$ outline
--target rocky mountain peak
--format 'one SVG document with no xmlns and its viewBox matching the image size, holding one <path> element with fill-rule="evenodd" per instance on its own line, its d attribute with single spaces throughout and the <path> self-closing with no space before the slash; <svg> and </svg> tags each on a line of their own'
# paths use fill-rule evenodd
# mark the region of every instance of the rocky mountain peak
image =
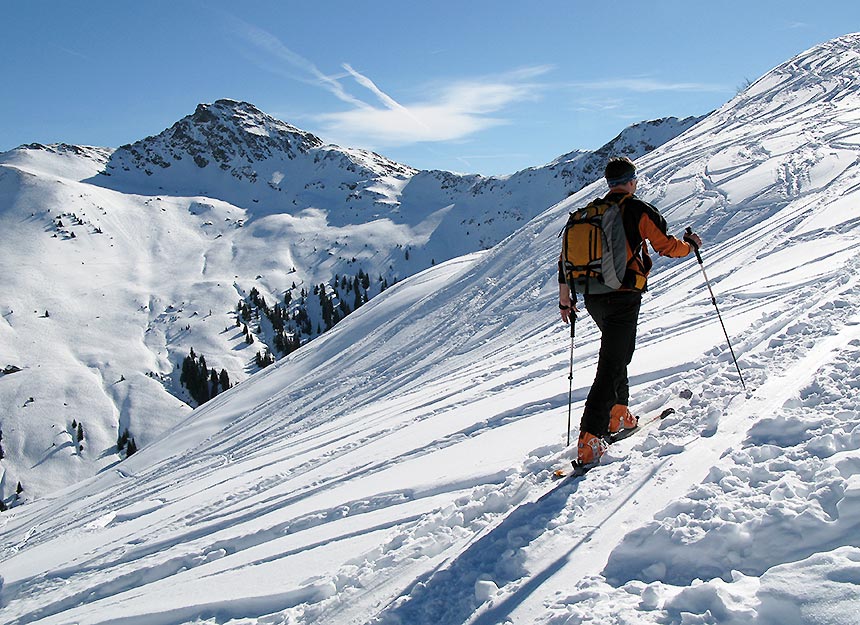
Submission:
<svg viewBox="0 0 860 625">
<path fill-rule="evenodd" d="M 189 157 L 199 168 L 205 168 L 211 163 L 225 170 L 241 169 L 274 158 L 292 159 L 324 144 L 319 138 L 265 114 L 249 103 L 223 99 L 210 104 L 199 104 L 194 113 L 180 120 L 161 134 L 121 147 L 115 157 L 128 161 L 136 167 L 152 172 L 152 167 L 167 168 L 174 162 Z"/>
<path fill-rule="evenodd" d="M 311 171 L 334 166 L 342 171 L 348 183 L 356 184 L 360 181 L 382 175 L 407 176 L 414 174 L 415 170 L 368 151 L 344 148 L 326 144 L 318 137 L 264 113 L 252 104 L 228 99 L 220 99 L 212 103 L 200 103 L 191 115 L 186 116 L 161 133 L 121 147 L 116 151 L 105 169 L 105 174 L 123 179 L 139 179 L 140 173 L 158 180 L 158 186 L 179 194 L 203 192 L 217 197 L 226 184 L 231 186 L 236 180 L 252 183 L 290 177 L 288 172 L 297 171 L 296 177 L 307 177 Z M 205 176 L 208 187 L 195 180 L 200 170 L 215 170 Z"/>
</svg>

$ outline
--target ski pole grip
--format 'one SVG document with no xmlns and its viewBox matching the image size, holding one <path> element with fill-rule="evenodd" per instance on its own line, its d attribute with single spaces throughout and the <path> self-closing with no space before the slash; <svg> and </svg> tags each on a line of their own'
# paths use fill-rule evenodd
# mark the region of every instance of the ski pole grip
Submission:
<svg viewBox="0 0 860 625">
<path fill-rule="evenodd" d="M 699 247 L 696 243 L 690 236 L 685 236 L 693 234 L 692 228 L 688 226 L 686 229 L 684 239 L 687 243 L 691 245 L 695 253 L 697 260 L 699 264 L 703 264 L 703 262 L 699 251 Z"/>
</svg>

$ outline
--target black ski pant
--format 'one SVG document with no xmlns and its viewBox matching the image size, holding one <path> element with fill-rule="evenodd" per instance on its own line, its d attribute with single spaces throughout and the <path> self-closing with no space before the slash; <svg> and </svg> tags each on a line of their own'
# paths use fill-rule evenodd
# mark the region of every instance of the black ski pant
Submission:
<svg viewBox="0 0 860 625">
<path fill-rule="evenodd" d="M 627 369 L 634 353 L 638 320 L 641 303 L 641 293 L 632 291 L 620 291 L 611 293 L 585 296 L 585 304 L 587 311 L 601 331 L 601 340 L 596 375 L 586 400 L 584 412 L 579 430 L 598 436 L 604 436 L 608 434 L 611 407 L 615 404 L 627 405 L 629 401 L 629 391 Z"/>
</svg>

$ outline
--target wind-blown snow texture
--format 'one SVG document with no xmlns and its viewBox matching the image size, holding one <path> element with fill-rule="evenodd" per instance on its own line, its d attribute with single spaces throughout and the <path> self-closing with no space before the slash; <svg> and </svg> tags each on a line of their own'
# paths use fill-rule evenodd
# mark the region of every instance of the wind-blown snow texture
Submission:
<svg viewBox="0 0 860 625">
<path fill-rule="evenodd" d="M 860 621 L 860 408 L 858 398 L 860 331 L 860 35 L 849 35 L 811 50 L 777 68 L 702 122 L 638 161 L 642 196 L 660 206 L 675 232 L 690 224 L 705 240 L 703 256 L 749 390 L 743 392 L 696 261 L 660 259 L 644 302 L 638 346 L 631 369 L 632 410 L 646 416 L 672 404 L 678 414 L 612 447 L 603 465 L 580 480 L 550 481 L 551 470 L 571 458 L 565 440 L 569 332 L 557 321 L 554 259 L 567 210 L 601 191 L 599 182 L 550 208 L 492 249 L 440 263 L 384 292 L 319 339 L 200 408 L 158 441 L 92 480 L 3 514 L 1 610 L 9 623 L 208 623 L 549 624 L 610 623 L 848 624 Z M 595 367 L 597 331 L 584 316 L 577 325 L 574 412 L 578 415 Z"/>
</svg>

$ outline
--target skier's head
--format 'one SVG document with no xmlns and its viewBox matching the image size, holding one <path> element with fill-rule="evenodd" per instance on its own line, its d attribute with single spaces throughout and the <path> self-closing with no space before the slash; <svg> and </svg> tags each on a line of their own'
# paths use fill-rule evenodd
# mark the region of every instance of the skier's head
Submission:
<svg viewBox="0 0 860 625">
<path fill-rule="evenodd" d="M 614 157 L 610 159 L 605 168 L 605 177 L 610 188 L 622 187 L 636 179 L 636 168 L 634 164 L 628 157 L 623 156 L 621 157 Z"/>
</svg>

